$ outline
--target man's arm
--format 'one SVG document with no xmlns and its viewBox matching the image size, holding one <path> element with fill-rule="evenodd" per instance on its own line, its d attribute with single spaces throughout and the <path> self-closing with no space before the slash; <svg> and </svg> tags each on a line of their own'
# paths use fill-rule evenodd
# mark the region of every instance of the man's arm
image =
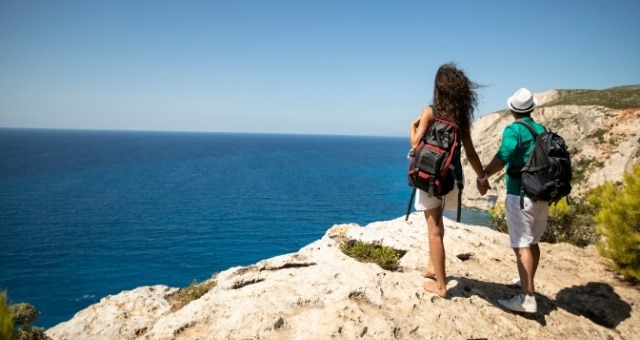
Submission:
<svg viewBox="0 0 640 340">
<path fill-rule="evenodd" d="M 494 156 L 494 157 L 490 162 L 483 170 L 485 174 L 484 178 L 478 177 L 477 182 L 477 187 L 482 197 L 488 190 L 492 189 L 491 188 L 489 178 L 492 175 L 500 171 L 504 166 L 503 162 L 498 158 Z"/>
<path fill-rule="evenodd" d="M 512 125 L 508 125 L 503 131 L 502 140 L 497 152 L 493 158 L 486 166 L 483 171 L 487 174 L 487 178 L 499 172 L 505 165 L 510 156 L 514 153 L 518 143 L 518 136 Z"/>
<path fill-rule="evenodd" d="M 498 158 L 494 156 L 494 157 L 484 169 L 485 175 L 486 173 L 487 178 L 495 174 L 501 170 L 504 166 L 503 162 Z"/>
</svg>

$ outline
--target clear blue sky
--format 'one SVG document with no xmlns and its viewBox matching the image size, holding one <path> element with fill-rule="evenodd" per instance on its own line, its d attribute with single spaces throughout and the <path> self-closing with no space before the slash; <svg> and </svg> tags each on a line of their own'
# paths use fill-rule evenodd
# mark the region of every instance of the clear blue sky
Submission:
<svg viewBox="0 0 640 340">
<path fill-rule="evenodd" d="M 582 88 L 597 89 L 640 83 L 640 1 L 302 1 L 15 1 L 0 0 L 0 127 L 19 127 L 342 134 L 363 135 L 406 135 L 409 124 L 431 100 L 435 70 L 444 62 L 456 62 L 472 80 L 487 86 L 481 90 L 477 117 L 506 107 L 505 100 L 522 85 L 537 93 L 548 90 Z"/>
</svg>

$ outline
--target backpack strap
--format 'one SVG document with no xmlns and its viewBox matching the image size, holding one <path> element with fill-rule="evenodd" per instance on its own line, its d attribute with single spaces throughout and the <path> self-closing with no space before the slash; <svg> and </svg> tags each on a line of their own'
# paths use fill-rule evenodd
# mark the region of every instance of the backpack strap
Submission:
<svg viewBox="0 0 640 340">
<path fill-rule="evenodd" d="M 532 135 L 535 141 L 539 135 L 531 125 L 524 121 L 518 120 L 513 123 L 516 124 L 521 125 L 526 127 Z M 521 172 L 522 168 L 513 168 L 511 167 L 507 169 L 507 173 L 513 177 L 519 178 L 521 176 Z M 546 129 L 543 125 L 543 127 L 546 132 Z"/>
<path fill-rule="evenodd" d="M 456 123 L 456 133 L 458 137 L 457 144 L 454 149 L 456 154 L 454 157 L 454 163 L 450 164 L 450 169 L 454 177 L 458 190 L 457 199 L 456 222 L 460 222 L 461 218 L 461 208 L 462 193 L 464 186 L 464 177 L 462 169 L 461 159 L 461 155 L 462 143 L 460 131 Z M 446 200 L 443 196 L 443 210 Z"/>
<path fill-rule="evenodd" d="M 417 180 L 415 177 L 411 177 L 411 179 L 413 183 L 413 189 L 408 203 L 406 215 L 405 220 L 405 222 L 408 221 L 408 218 L 411 211 L 411 207 L 414 200 L 417 188 L 416 181 Z M 431 121 L 425 130 L 421 138 L 422 142 L 426 140 L 426 136 L 431 124 L 435 123 L 435 117 L 439 116 L 438 115 L 436 110 L 434 106 L 433 105 L 429 105 L 430 106 L 434 114 L 434 120 Z M 432 197 L 434 195 L 433 190 L 433 182 L 432 181 L 430 188 L 429 193 Z M 417 173 L 415 175 L 417 178 Z"/>
<path fill-rule="evenodd" d="M 456 147 L 456 151 L 457 155 L 453 171 L 458 189 L 457 211 L 456 218 L 456 222 L 460 222 L 461 218 L 461 206 L 462 194 L 464 186 L 464 182 L 461 161 L 461 154 L 462 142 L 460 139 Z M 460 137 L 460 134 L 458 130 L 458 137 Z"/>
<path fill-rule="evenodd" d="M 408 221 L 408 218 L 411 211 L 411 206 L 415 197 L 416 191 L 417 189 L 414 185 L 410 198 L 407 208 L 407 210 L 405 220 L 405 222 Z"/>
<path fill-rule="evenodd" d="M 460 222 L 461 218 L 461 207 L 462 193 L 464 185 L 461 180 L 459 183 L 458 181 L 458 189 L 459 187 L 458 194 L 457 209 L 456 222 Z"/>
<path fill-rule="evenodd" d="M 531 125 L 524 121 L 518 120 L 513 123 L 525 126 L 531 133 L 533 135 L 534 139 L 535 140 L 538 136 L 539 135 Z M 547 131 L 546 127 L 543 126 L 543 128 L 545 132 Z"/>
<path fill-rule="evenodd" d="M 464 177 L 462 169 L 461 159 L 462 139 L 459 127 L 458 128 L 456 123 L 456 132 L 458 137 L 457 144 L 455 150 L 456 155 L 454 159 L 455 162 L 450 165 L 451 170 L 455 178 L 456 184 L 458 188 L 457 206 L 456 215 L 456 222 L 460 222 L 461 218 L 461 208 L 462 194 L 464 186 Z M 443 197 L 443 204 L 445 200 Z"/>
<path fill-rule="evenodd" d="M 539 135 L 531 125 L 524 121 L 518 120 L 514 122 L 514 123 L 525 126 L 533 136 L 535 143 L 535 141 Z M 520 208 L 524 210 L 524 189 L 521 181 L 520 190 Z M 521 178 L 521 173 L 522 169 L 510 169 L 512 168 L 506 170 L 511 175 L 512 175 L 517 172 L 517 173 Z M 547 131 L 546 127 L 542 126 L 545 132 Z"/>
<path fill-rule="evenodd" d="M 433 119 L 428 123 L 422 136 L 421 135 L 421 140 L 426 142 L 426 137 L 431 125 L 435 123 L 437 116 L 438 118 L 438 113 L 433 105 L 429 105 L 433 112 Z"/>
</svg>

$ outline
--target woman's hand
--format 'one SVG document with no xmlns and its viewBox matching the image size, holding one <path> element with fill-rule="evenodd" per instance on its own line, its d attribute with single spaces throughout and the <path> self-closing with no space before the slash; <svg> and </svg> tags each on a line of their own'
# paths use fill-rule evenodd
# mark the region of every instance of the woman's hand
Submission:
<svg viewBox="0 0 640 340">
<path fill-rule="evenodd" d="M 483 182 L 481 179 L 476 180 L 477 188 L 481 196 L 484 196 L 487 192 L 488 190 L 492 189 L 489 183 L 489 181 L 485 178 Z"/>
</svg>

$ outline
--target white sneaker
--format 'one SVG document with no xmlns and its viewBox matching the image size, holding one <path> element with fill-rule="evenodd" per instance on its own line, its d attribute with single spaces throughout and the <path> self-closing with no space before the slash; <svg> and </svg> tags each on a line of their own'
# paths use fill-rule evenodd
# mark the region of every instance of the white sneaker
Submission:
<svg viewBox="0 0 640 340">
<path fill-rule="evenodd" d="M 530 296 L 519 294 L 508 300 L 501 300 L 503 299 L 498 300 L 498 303 L 505 308 L 512 311 L 528 313 L 537 313 L 537 304 L 534 296 Z"/>
</svg>

